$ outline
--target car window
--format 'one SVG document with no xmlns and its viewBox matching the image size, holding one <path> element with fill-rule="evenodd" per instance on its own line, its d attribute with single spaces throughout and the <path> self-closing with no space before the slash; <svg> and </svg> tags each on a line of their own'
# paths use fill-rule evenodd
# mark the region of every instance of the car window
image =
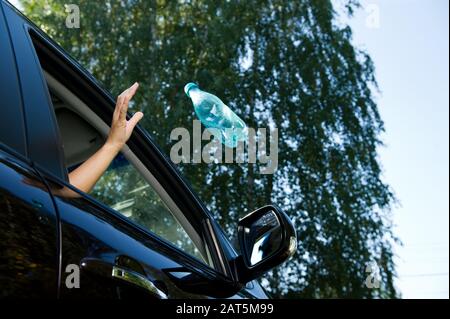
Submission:
<svg viewBox="0 0 450 319">
<path fill-rule="evenodd" d="M 170 210 L 155 190 L 139 171 L 127 160 L 123 154 L 119 153 L 96 184 L 90 195 L 123 215 L 142 227 L 153 233 L 189 254 L 204 262 L 206 262 L 199 250 L 185 230 L 178 222 Z M 103 142 L 101 135 L 97 128 L 89 124 L 85 118 L 95 116 L 95 113 L 86 106 L 76 105 L 68 100 L 74 99 L 66 94 L 74 94 L 61 91 L 61 83 L 57 81 L 47 73 L 45 73 L 53 107 L 64 151 L 64 158 L 68 171 L 71 171 L 81 164 L 100 148 Z M 93 120 L 100 126 L 101 119 Z"/>
<path fill-rule="evenodd" d="M 14 59 L 9 37 L 4 20 L 0 17 L 0 43 L 2 44 L 0 47 L 0 56 L 2 57 L 0 60 L 0 95 L 2 98 L 2 115 L 0 118 L 0 143 L 3 143 L 22 155 L 26 155 L 25 146 L 25 131 L 22 110 L 22 104 L 20 98 L 19 83 L 15 66 Z"/>
<path fill-rule="evenodd" d="M 169 209 L 154 189 L 125 157 L 122 153 L 119 153 L 97 183 L 90 195 L 117 211 L 134 222 L 152 232 L 171 243 L 182 250 L 199 259 L 203 260 L 202 256 L 186 232 L 174 217 Z"/>
<path fill-rule="evenodd" d="M 127 160 L 123 154 L 119 153 L 99 180 L 90 195 L 120 213 L 134 222 L 189 254 L 204 262 L 206 262 L 199 250 L 185 230 L 178 222 L 170 210 L 155 190 L 132 164 Z M 45 66 L 49 67 L 49 59 L 45 50 L 36 50 L 37 56 L 43 67 L 42 71 L 48 87 L 54 114 L 58 127 L 63 148 L 65 166 L 70 171 L 77 167 L 91 156 L 100 148 L 104 141 L 101 126 L 105 125 L 100 119 L 78 96 L 67 89 L 63 80 L 55 78 Z M 31 38 L 36 49 L 39 45 L 41 40 L 35 35 Z M 102 129 L 110 129 L 106 127 Z"/>
</svg>

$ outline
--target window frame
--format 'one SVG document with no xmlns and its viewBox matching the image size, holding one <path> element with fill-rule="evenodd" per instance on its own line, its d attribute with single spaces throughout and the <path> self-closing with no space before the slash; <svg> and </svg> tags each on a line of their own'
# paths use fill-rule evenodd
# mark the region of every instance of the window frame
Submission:
<svg viewBox="0 0 450 319">
<path fill-rule="evenodd" d="M 183 229 L 190 238 L 194 245 L 200 252 L 204 251 L 203 258 L 209 260 L 202 260 L 206 265 L 210 266 L 211 255 L 209 250 L 202 235 L 198 230 L 194 229 L 176 204 L 172 197 L 168 194 L 155 177 L 142 163 L 140 159 L 133 153 L 126 144 L 121 151 L 122 154 L 133 168 L 152 189 L 164 204 L 167 208 L 169 213 Z M 45 70 L 43 70 L 48 86 L 58 98 L 62 100 L 69 106 L 74 108 L 68 108 L 78 114 L 82 114 L 86 116 L 85 120 L 97 130 L 101 134 L 105 136 L 109 130 L 109 125 L 99 118 L 95 112 L 78 97 L 74 93 L 69 91 L 64 85 L 57 80 Z M 95 197 L 91 193 L 87 194 L 78 189 L 78 193 L 87 196 L 106 207 L 112 211 L 123 216 L 123 214 Z M 133 221 L 124 216 L 128 220 L 154 236 L 155 236 L 179 249 L 177 246 L 167 239 Z M 65 186 L 71 186 L 75 189 L 67 180 Z M 196 242 L 202 242 L 198 246 Z"/>
</svg>

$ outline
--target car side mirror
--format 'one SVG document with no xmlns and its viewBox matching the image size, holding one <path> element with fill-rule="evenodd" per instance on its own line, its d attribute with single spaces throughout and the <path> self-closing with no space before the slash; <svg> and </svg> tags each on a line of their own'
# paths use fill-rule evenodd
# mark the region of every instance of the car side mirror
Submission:
<svg viewBox="0 0 450 319">
<path fill-rule="evenodd" d="M 297 240 L 295 229 L 289 217 L 278 208 L 272 205 L 268 205 L 258 209 L 247 215 L 240 220 L 238 224 L 238 237 L 241 254 L 237 261 L 237 270 L 240 283 L 245 283 L 259 277 L 268 271 L 284 262 L 296 252 Z"/>
</svg>

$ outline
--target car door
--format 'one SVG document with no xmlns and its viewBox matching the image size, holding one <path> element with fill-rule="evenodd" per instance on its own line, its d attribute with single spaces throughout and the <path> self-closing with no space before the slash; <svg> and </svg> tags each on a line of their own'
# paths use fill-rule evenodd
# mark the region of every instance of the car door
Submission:
<svg viewBox="0 0 450 319">
<path fill-rule="evenodd" d="M 0 118 L 0 291 L 0 298 L 56 298 L 59 274 L 58 259 L 58 227 L 57 216 L 52 199 L 44 182 L 34 168 L 32 163 L 27 157 L 28 153 L 25 132 L 25 123 L 23 115 L 23 105 L 15 61 L 8 30 L 4 19 L 3 8 L 0 7 L 0 94 L 1 98 L 0 107 L 2 114 Z"/>
<path fill-rule="evenodd" d="M 136 188 L 125 190 L 127 194 L 140 192 L 138 196 L 108 203 L 108 196 L 102 196 L 102 191 L 85 194 L 72 187 L 68 182 L 65 154 L 48 84 L 49 79 L 53 79 L 72 95 L 72 103 L 88 106 L 102 123 L 110 123 L 114 102 L 110 95 L 100 87 L 98 83 L 29 21 L 8 6 L 4 5 L 6 15 L 17 55 L 16 60 L 24 94 L 24 110 L 30 158 L 50 189 L 59 217 L 59 243 L 61 278 L 59 285 L 60 296 L 64 298 L 84 298 L 88 297 L 115 298 L 138 297 L 153 298 L 196 298 L 230 296 L 241 288 L 233 279 L 229 262 L 233 253 L 222 245 L 223 238 L 217 235 L 217 226 L 203 205 L 192 193 L 190 189 L 169 161 L 143 130 L 136 129 L 126 148 L 112 166 L 126 169 L 119 181 L 128 181 L 133 173 L 136 179 Z M 131 219 L 127 207 L 132 201 L 134 212 Z M 112 200 L 118 199 L 120 191 Z M 154 213 L 145 215 L 146 211 Z"/>
<path fill-rule="evenodd" d="M 42 179 L 28 163 L 9 150 L 5 150 L 0 143 L 0 279 L 0 298 L 57 298 L 57 292 L 59 272 L 58 263 L 58 241 L 57 218 L 51 197 Z"/>
</svg>

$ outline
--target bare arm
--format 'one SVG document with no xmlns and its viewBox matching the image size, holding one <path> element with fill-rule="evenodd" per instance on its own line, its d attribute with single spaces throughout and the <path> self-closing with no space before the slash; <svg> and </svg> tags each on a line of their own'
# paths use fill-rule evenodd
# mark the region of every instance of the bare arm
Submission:
<svg viewBox="0 0 450 319">
<path fill-rule="evenodd" d="M 136 124 L 143 118 L 143 112 L 136 112 L 127 122 L 126 117 L 129 102 L 136 92 L 140 84 L 136 83 L 123 92 L 118 96 L 110 130 L 107 140 L 103 146 L 92 156 L 69 174 L 69 179 L 70 183 L 87 194 L 94 186 L 98 180 L 106 170 L 111 162 L 128 140 Z"/>
</svg>

